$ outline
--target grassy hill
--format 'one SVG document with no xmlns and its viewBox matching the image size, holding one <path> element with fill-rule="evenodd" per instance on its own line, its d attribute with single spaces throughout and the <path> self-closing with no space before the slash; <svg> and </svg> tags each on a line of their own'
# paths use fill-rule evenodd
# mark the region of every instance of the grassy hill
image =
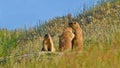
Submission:
<svg viewBox="0 0 120 68">
<path fill-rule="evenodd" d="M 50 20 L 44 22 L 44 24 L 39 24 L 36 26 L 27 30 L 25 29 L 17 29 L 12 31 L 5 29 L 0 29 L 0 68 L 46 68 L 92 68 L 119 68 L 120 66 L 120 1 L 118 0 L 108 0 L 107 2 L 101 1 L 100 2 L 98 5 L 94 6 L 87 10 L 85 10 L 81 13 L 80 14 L 76 14 L 72 19 L 80 23 L 81 26 L 83 30 L 84 40 L 84 51 L 80 54 L 75 53 L 71 52 L 66 53 L 62 54 L 56 53 L 55 54 L 47 53 L 43 55 L 40 55 L 39 51 L 40 51 L 44 34 L 49 33 L 53 36 L 53 41 L 57 50 L 58 50 L 58 37 L 62 32 L 63 29 L 67 26 L 68 26 L 68 16 L 56 17 Z"/>
</svg>

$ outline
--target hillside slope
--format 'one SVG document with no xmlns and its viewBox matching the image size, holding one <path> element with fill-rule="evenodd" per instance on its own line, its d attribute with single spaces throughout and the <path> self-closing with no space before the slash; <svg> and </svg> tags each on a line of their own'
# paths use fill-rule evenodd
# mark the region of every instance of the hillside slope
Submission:
<svg viewBox="0 0 120 68">
<path fill-rule="evenodd" d="M 58 51 L 58 37 L 62 32 L 65 27 L 68 26 L 68 20 L 67 16 L 59 17 L 54 18 L 48 21 L 44 22 L 44 24 L 40 24 L 32 28 L 27 29 L 29 30 L 23 29 L 17 29 L 13 31 L 10 31 L 6 29 L 0 29 L 0 68 L 15 68 L 13 67 L 20 68 L 63 68 L 61 67 L 66 68 L 118 68 L 120 67 L 119 63 L 120 65 L 120 1 L 118 0 L 110 0 L 107 2 L 101 2 L 99 5 L 95 6 L 92 7 L 88 10 L 83 11 L 83 13 L 78 14 L 72 19 L 78 22 L 79 22 L 83 30 L 84 40 L 84 49 L 83 53 L 79 54 L 73 53 L 65 53 L 65 54 L 61 56 L 54 54 L 48 54 L 40 56 L 38 55 L 42 45 L 42 42 L 44 34 L 49 33 L 53 36 L 52 38 L 55 45 L 55 47 Z"/>
<path fill-rule="evenodd" d="M 91 9 L 85 10 L 81 13 L 74 16 L 76 17 L 73 17 L 73 19 L 83 25 L 80 26 L 83 26 L 87 24 L 94 23 L 92 24 L 101 23 L 105 25 L 105 24 L 107 25 L 109 23 L 120 23 L 120 4 L 119 0 L 115 0 L 114 2 L 110 2 L 110 0 L 108 0 L 108 1 L 107 3 L 103 2 L 102 4 L 102 2 L 98 5 L 94 7 L 89 8 Z M 67 16 L 62 16 L 64 17 L 59 17 L 53 18 L 53 19 L 46 22 L 41 26 L 38 25 L 38 27 L 36 27 L 37 31 L 40 31 L 40 35 L 42 35 L 42 37 L 45 33 L 49 33 L 53 35 L 56 34 L 60 34 L 64 27 L 65 27 L 69 24 L 67 24 L 68 20 Z"/>
</svg>

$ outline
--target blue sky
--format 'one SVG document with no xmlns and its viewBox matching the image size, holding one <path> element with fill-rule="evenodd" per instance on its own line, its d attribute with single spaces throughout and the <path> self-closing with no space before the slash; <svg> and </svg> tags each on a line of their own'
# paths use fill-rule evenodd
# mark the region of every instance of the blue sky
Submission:
<svg viewBox="0 0 120 68">
<path fill-rule="evenodd" d="M 84 5 L 89 6 L 90 6 L 97 3 L 98 0 L 0 0 L 0 28 L 7 28 L 9 29 L 22 28 L 26 25 L 28 27 L 36 25 L 36 22 L 37 24 L 38 20 L 45 21 L 43 20 L 48 20 L 53 18 L 59 16 L 67 15 L 69 13 L 76 14 L 74 13 L 80 12 L 80 9 L 81 11 Z"/>
</svg>

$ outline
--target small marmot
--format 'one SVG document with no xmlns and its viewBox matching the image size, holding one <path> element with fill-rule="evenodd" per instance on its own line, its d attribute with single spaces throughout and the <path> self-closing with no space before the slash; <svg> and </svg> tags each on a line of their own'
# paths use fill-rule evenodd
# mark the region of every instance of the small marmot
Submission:
<svg viewBox="0 0 120 68">
<path fill-rule="evenodd" d="M 44 39 L 42 45 L 43 46 L 41 51 L 48 51 L 55 52 L 55 49 L 52 38 L 51 38 L 50 34 L 45 34 Z"/>
</svg>

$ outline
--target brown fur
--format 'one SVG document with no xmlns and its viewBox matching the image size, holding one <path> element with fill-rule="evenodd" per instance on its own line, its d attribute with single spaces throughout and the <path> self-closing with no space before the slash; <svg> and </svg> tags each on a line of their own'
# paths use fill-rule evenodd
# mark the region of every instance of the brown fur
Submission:
<svg viewBox="0 0 120 68">
<path fill-rule="evenodd" d="M 59 51 L 68 51 L 72 49 L 72 39 L 74 38 L 74 34 L 72 32 L 72 28 L 70 27 L 66 27 L 68 28 L 65 28 L 62 34 L 59 38 Z"/>
<path fill-rule="evenodd" d="M 42 44 L 43 46 L 41 51 L 48 51 L 55 52 L 55 47 L 54 49 L 53 41 L 50 35 L 51 34 L 45 34 L 44 39 Z"/>
<path fill-rule="evenodd" d="M 83 39 L 82 30 L 79 24 L 79 23 L 74 21 L 74 22 L 69 23 L 69 26 L 72 27 L 73 31 L 74 29 L 75 36 L 72 42 L 72 48 L 73 50 L 82 51 L 83 49 Z"/>
</svg>

